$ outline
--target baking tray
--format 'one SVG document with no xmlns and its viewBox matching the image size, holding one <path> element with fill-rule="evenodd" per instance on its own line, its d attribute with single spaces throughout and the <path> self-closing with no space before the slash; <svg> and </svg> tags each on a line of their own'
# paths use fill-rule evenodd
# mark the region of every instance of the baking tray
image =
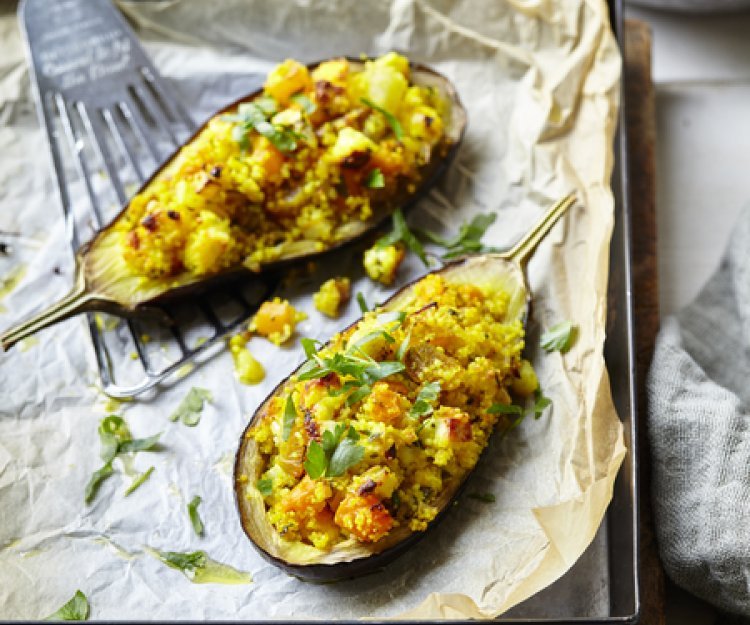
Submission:
<svg viewBox="0 0 750 625">
<path fill-rule="evenodd" d="M 586 623 L 590 624 L 637 623 L 640 615 L 639 582 L 638 468 L 635 348 L 632 302 L 631 259 L 631 216 L 626 172 L 627 154 L 624 107 L 626 102 L 621 97 L 622 105 L 619 114 L 619 127 L 615 142 L 615 162 L 612 178 L 612 188 L 615 200 L 615 223 L 610 249 L 607 336 L 604 353 L 611 382 L 613 401 L 624 426 L 625 440 L 628 451 L 614 485 L 613 497 L 603 522 L 593 542 L 575 565 L 558 581 L 497 619 L 498 623 L 543 624 Z M 624 42 L 622 0 L 609 0 L 610 16 L 618 42 Z M 436 621 L 414 620 L 405 623 L 433 623 Z M 375 620 L 371 623 L 393 623 L 398 621 Z M 600 575 L 592 577 L 591 570 L 598 570 Z M 444 621 L 440 623 L 465 623 L 465 621 Z M 357 623 L 361 621 L 338 621 L 342 623 Z"/>
</svg>

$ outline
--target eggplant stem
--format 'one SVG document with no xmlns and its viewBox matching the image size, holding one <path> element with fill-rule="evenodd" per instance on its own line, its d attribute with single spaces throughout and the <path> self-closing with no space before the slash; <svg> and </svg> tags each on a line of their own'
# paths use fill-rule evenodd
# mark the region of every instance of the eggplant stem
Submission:
<svg viewBox="0 0 750 625">
<path fill-rule="evenodd" d="M 75 315 L 88 309 L 86 304 L 97 299 L 96 295 L 88 292 L 84 277 L 80 273 L 74 287 L 65 297 L 51 306 L 27 320 L 9 329 L 0 336 L 0 342 L 5 352 L 19 341 L 32 335 L 44 328 Z"/>
<path fill-rule="evenodd" d="M 553 205 L 516 245 L 502 255 L 506 260 L 515 262 L 524 267 L 538 245 L 561 216 L 571 207 L 576 203 L 577 199 L 575 193 L 571 193 Z"/>
</svg>

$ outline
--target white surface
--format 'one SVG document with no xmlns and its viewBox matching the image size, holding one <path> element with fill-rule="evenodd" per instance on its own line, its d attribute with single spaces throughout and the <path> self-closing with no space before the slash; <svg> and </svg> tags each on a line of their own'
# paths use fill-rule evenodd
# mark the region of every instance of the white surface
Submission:
<svg viewBox="0 0 750 625">
<path fill-rule="evenodd" d="M 746 112 L 750 98 L 750 13 L 708 17 L 629 8 L 626 15 L 649 21 L 653 30 L 653 71 L 657 97 L 657 201 L 660 296 L 662 315 L 671 314 L 691 301 L 719 263 L 729 233 L 739 211 L 750 199 L 750 171 L 747 164 L 750 153 L 750 117 Z"/>
<path fill-rule="evenodd" d="M 626 15 L 649 22 L 653 31 L 653 72 L 657 97 L 657 200 L 660 301 L 662 316 L 675 312 L 691 301 L 717 266 L 739 210 L 750 200 L 750 117 L 747 112 L 750 93 L 750 13 L 725 16 L 694 16 L 633 8 L 627 10 Z M 669 625 L 706 625 L 726 622 L 711 607 L 670 585 L 667 598 L 667 621 Z"/>
</svg>

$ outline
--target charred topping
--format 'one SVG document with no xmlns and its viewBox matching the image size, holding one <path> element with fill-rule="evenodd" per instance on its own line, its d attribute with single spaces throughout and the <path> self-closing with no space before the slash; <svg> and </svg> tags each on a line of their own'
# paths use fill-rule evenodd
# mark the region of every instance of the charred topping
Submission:
<svg viewBox="0 0 750 625">
<path fill-rule="evenodd" d="M 215 166 L 210 170 L 210 175 L 215 178 L 221 177 L 220 176 L 222 172 L 222 168 L 219 166 Z"/>
<path fill-rule="evenodd" d="M 315 93 L 317 101 L 322 105 L 329 104 L 335 95 L 340 95 L 344 93 L 344 89 L 343 88 L 325 80 L 320 80 L 315 82 Z"/>
<path fill-rule="evenodd" d="M 370 155 L 369 151 L 354 151 L 343 159 L 341 163 L 341 167 L 348 169 L 360 169 L 366 165 L 370 160 Z"/>
<path fill-rule="evenodd" d="M 171 219 L 177 221 L 181 220 L 180 219 L 180 214 L 177 212 L 173 210 L 168 210 L 167 212 L 167 216 Z"/>
<path fill-rule="evenodd" d="M 307 434 L 310 439 L 320 440 L 320 434 L 319 427 L 312 414 L 309 410 L 304 410 L 304 427 Z"/>
<path fill-rule="evenodd" d="M 157 223 L 155 214 L 149 214 L 141 220 L 141 225 L 145 228 L 150 232 L 154 232 L 157 228 Z"/>
<path fill-rule="evenodd" d="M 137 250 L 140 248 L 140 240 L 136 231 L 134 230 L 129 232 L 127 236 L 127 244 L 134 249 Z"/>
<path fill-rule="evenodd" d="M 372 479 L 368 478 L 357 490 L 357 494 L 361 496 L 367 494 L 371 492 L 376 488 L 377 484 Z"/>
</svg>

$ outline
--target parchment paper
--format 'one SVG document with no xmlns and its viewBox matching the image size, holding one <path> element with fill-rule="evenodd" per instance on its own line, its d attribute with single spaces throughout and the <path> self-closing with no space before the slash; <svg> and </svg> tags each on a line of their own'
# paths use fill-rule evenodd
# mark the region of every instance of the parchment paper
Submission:
<svg viewBox="0 0 750 625">
<path fill-rule="evenodd" d="M 614 218 L 610 185 L 621 60 L 600 0 L 509 0 L 505 2 L 419 0 L 262 2 L 233 0 L 224 2 L 128 2 L 120 5 L 134 20 L 158 69 L 169 78 L 197 120 L 254 85 L 271 64 L 288 56 L 306 60 L 398 49 L 450 76 L 469 110 L 469 131 L 456 163 L 437 189 L 409 215 L 410 223 L 448 233 L 478 212 L 496 211 L 499 217 L 484 239 L 489 245 L 510 246 L 553 201 L 575 188 L 581 201 L 538 250 L 529 267 L 534 302 L 527 343 L 544 391 L 554 403 L 540 420 L 529 419 L 511 435 L 493 440 L 467 490 L 495 494 L 495 504 L 464 498 L 433 533 L 385 571 L 360 580 L 323 586 L 302 583 L 262 561 L 240 530 L 231 488 L 231 461 L 247 417 L 261 400 L 302 358 L 298 342 L 282 350 L 255 338 L 249 346 L 269 372 L 264 383 L 251 388 L 234 382 L 231 360 L 226 353 L 151 399 L 122 405 L 135 437 L 163 431 L 163 451 L 137 454 L 135 468 L 157 467 L 150 480 L 126 499 L 122 473 L 107 480 L 93 504 L 84 506 L 83 491 L 90 474 L 100 466 L 96 429 L 104 410 L 84 320 L 80 317 L 38 334 L 38 343 L 0 356 L 0 617 L 12 619 L 45 617 L 81 587 L 91 600 L 93 617 L 105 619 L 302 618 L 331 619 L 354 617 L 484 618 L 497 615 L 553 582 L 569 569 L 594 537 L 611 497 L 613 481 L 625 451 L 621 426 L 612 404 L 603 356 L 609 238 Z M 21 266 L 26 274 L 1 304 L 0 327 L 7 326 L 67 291 L 71 278 L 71 253 L 49 176 L 44 141 L 35 119 L 15 19 L 6 9 L 0 20 L 0 228 L 13 250 L 0 258 L 0 277 Z M 369 302 L 384 300 L 390 291 L 361 278 L 360 250 L 352 249 L 321 265 L 312 280 L 291 285 L 284 294 L 310 315 L 299 334 L 324 339 L 359 316 L 354 302 L 337 321 L 324 318 L 311 306 L 311 295 L 326 277 L 349 272 Z M 212 558 L 254 574 L 249 586 L 196 585 L 143 552 L 145 546 L 174 551 L 205 550 Z M 188 428 L 167 418 L 192 385 L 209 388 L 215 396 L 197 428 Z M 544 354 L 538 347 L 539 331 L 567 318 L 579 326 L 578 340 L 568 354 Z M 206 538 L 194 536 L 184 506 L 195 495 L 201 495 Z M 400 284 L 426 271 L 411 257 L 399 275 Z"/>
</svg>

